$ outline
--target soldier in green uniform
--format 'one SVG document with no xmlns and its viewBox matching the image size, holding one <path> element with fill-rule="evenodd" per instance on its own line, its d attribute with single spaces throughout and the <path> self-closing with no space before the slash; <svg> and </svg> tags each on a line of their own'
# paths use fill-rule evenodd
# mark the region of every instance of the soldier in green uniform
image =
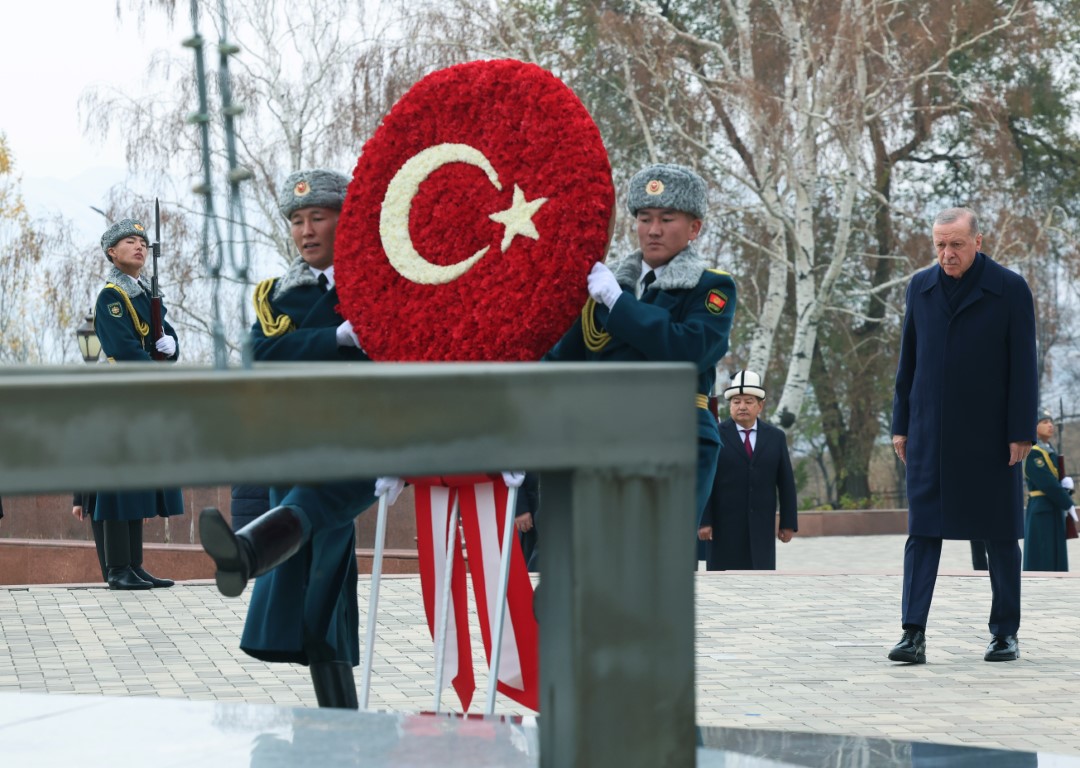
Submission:
<svg viewBox="0 0 1080 768">
<path fill-rule="evenodd" d="M 163 334 L 154 342 L 151 330 L 151 290 L 149 282 L 141 275 L 150 248 L 144 225 L 133 219 L 124 219 L 110 226 L 101 238 L 102 251 L 112 265 L 95 305 L 95 329 L 105 355 L 110 362 L 128 361 L 151 362 L 155 351 L 166 361 L 175 361 L 179 356 L 178 335 L 165 318 L 168 312 L 163 302 L 161 309 Z M 183 501 L 179 488 L 141 491 L 98 492 L 92 520 L 102 523 L 107 584 L 113 589 L 145 589 L 173 586 L 173 580 L 154 577 L 143 568 L 143 520 L 150 517 L 182 515 Z"/>
<path fill-rule="evenodd" d="M 691 362 L 698 370 L 696 399 L 686 404 L 697 411 L 698 458 L 695 489 L 696 517 L 686 521 L 688 537 L 695 537 L 711 490 L 721 443 L 716 419 L 707 408 L 719 360 L 726 354 L 736 305 L 736 287 L 731 274 L 708 268 L 705 258 L 694 248 L 707 210 L 706 182 L 693 170 L 674 164 L 654 164 L 637 173 L 629 184 L 627 208 L 635 218 L 640 249 L 608 266 L 598 262 L 587 277 L 590 297 L 579 319 L 544 359 L 556 361 Z"/>
<path fill-rule="evenodd" d="M 1029 497 L 1026 510 L 1024 532 L 1023 571 L 1068 571 L 1068 564 L 1065 533 L 1065 515 L 1077 516 L 1072 498 L 1073 482 L 1071 477 L 1059 477 L 1057 455 L 1050 442 L 1054 435 L 1055 429 L 1051 414 L 1046 410 L 1041 410 L 1037 427 L 1037 441 L 1025 462 L 1025 476 Z"/>
<path fill-rule="evenodd" d="M 257 516 L 248 503 L 248 513 L 255 519 L 234 532 L 217 509 L 205 509 L 200 516 L 200 534 L 203 546 L 216 562 L 218 587 L 226 596 L 239 596 L 249 579 L 256 578 L 239 647 L 248 654 L 263 661 L 308 665 L 319 707 L 358 708 L 352 669 L 359 663 L 357 573 L 354 519 L 376 500 L 373 479 L 270 488 L 269 501 L 275 507 Z M 336 227 L 349 182 L 348 176 L 325 169 L 309 169 L 290 174 L 279 195 L 279 209 L 288 223 L 298 254 L 283 276 L 261 282 L 255 290 L 256 322 L 252 329 L 254 357 L 258 361 L 368 361 L 349 322 L 338 314 L 333 262 Z M 250 486 L 243 486 L 244 501 L 258 500 Z"/>
</svg>

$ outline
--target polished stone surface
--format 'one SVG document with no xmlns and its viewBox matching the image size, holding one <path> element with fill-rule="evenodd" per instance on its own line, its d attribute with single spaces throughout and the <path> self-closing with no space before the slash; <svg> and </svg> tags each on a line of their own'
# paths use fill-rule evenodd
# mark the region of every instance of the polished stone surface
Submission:
<svg viewBox="0 0 1080 768">
<path fill-rule="evenodd" d="M 148 764 L 158 768 L 250 766 L 254 768 L 332 768 L 336 766 L 424 766 L 513 768 L 538 765 L 537 731 L 533 719 L 503 718 L 469 718 L 391 713 L 370 713 L 215 702 L 197 702 L 149 698 L 19 694 L 0 694 L 0 763 L 6 768 L 29 766 L 76 766 L 90 768 Z"/>
<path fill-rule="evenodd" d="M 1066 768 L 1080 766 L 1080 757 L 870 738 L 851 736 L 712 727 L 701 727 L 699 733 L 698 768 L 730 768 L 736 766 L 783 765 L 816 768 L 820 766 L 886 768 L 1031 768 L 1035 766 Z"/>
<path fill-rule="evenodd" d="M 779 572 L 700 574 L 696 586 L 696 723 L 734 731 L 722 740 L 727 752 L 699 751 L 698 765 L 761 765 L 754 739 L 769 738 L 771 759 L 790 765 L 842 765 L 829 757 L 837 738 L 854 766 L 892 765 L 933 764 L 924 743 L 984 748 L 983 753 L 952 752 L 951 761 L 967 755 L 992 768 L 998 760 L 1037 752 L 1040 767 L 1077 765 L 1080 754 L 1080 656 L 1073 651 L 1080 632 L 1080 613 L 1070 610 L 1080 592 L 1080 574 L 1025 574 L 1021 660 L 1004 664 L 983 663 L 990 589 L 985 577 L 972 574 L 966 542 L 946 542 L 934 606 L 927 665 L 889 663 L 885 654 L 899 636 L 898 618 L 903 537 L 799 537 L 778 549 Z M 136 594 L 93 588 L 0 588 L 0 695 L 47 694 L 50 706 L 78 693 L 77 708 L 88 707 L 96 697 L 141 702 L 139 708 L 251 704 L 250 712 L 295 710 L 310 718 L 316 702 L 304 667 L 258 662 L 237 649 L 248 599 L 226 600 L 207 582 Z M 408 713 L 432 708 L 432 649 L 416 577 L 384 578 L 371 696 L 374 709 Z M 101 733 L 83 714 L 48 730 L 50 737 L 76 733 L 93 746 Z M 10 760 L 11 731 L 0 730 L 0 767 L 50 764 L 40 752 Z M 183 718 L 148 723 L 144 731 L 170 743 Z M 499 716 L 528 714 L 501 696 L 494 709 Z M 716 730 L 702 730 L 702 744 L 717 748 Z M 360 610 L 365 619 L 368 584 L 361 579 Z M 449 690 L 443 697 L 443 708 L 460 707 Z M 483 661 L 476 659 L 479 685 L 485 687 Z M 66 768 L 84 763 L 56 760 Z"/>
<path fill-rule="evenodd" d="M 136 756 L 146 756 L 154 768 L 209 768 L 243 766 L 254 768 L 333 768 L 337 766 L 475 768 L 523 768 L 539 765 L 537 719 L 528 717 L 478 717 L 327 710 L 216 702 L 198 702 L 151 698 L 20 694 L 0 694 L 0 757 L 5 768 L 28 766 L 77 766 L 91 768 L 143 763 Z M 871 766 L 878 768 L 953 766 L 987 768 L 1080 767 L 1080 758 L 858 737 L 714 727 L 701 727 L 696 762 L 699 768 L 761 768 L 783 766 Z"/>
</svg>

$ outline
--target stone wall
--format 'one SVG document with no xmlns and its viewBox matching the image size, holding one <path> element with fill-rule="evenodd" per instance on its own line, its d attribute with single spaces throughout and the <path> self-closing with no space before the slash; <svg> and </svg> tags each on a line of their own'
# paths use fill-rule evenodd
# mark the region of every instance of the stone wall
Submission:
<svg viewBox="0 0 1080 768">
<path fill-rule="evenodd" d="M 0 584 L 98 583 L 102 581 L 90 524 L 72 517 L 72 496 L 6 496 L 2 499 L 5 516 L 0 520 Z M 153 574 L 178 580 L 213 579 L 213 563 L 199 545 L 197 520 L 198 510 L 213 505 L 229 515 L 230 487 L 184 488 L 185 514 L 177 517 L 148 519 L 144 526 L 144 566 Z M 388 514 L 383 573 L 417 573 L 415 519 L 412 490 L 406 489 Z M 362 573 L 370 573 L 377 515 L 375 506 L 358 516 L 356 524 L 359 568 Z"/>
<path fill-rule="evenodd" d="M 0 519 L 0 584 L 101 583 L 101 576 L 89 523 L 71 517 L 71 496 L 4 496 L 4 518 Z M 146 521 L 144 536 L 144 565 L 153 574 L 178 580 L 213 579 L 213 563 L 198 543 L 197 512 L 207 506 L 215 506 L 228 514 L 230 494 L 229 487 L 184 489 L 185 515 L 168 519 L 156 518 Z M 906 510 L 888 510 L 818 510 L 799 512 L 799 536 L 906 534 Z M 417 573 L 415 518 L 412 489 L 406 489 L 388 514 L 383 573 Z M 376 518 L 374 506 L 356 519 L 359 572 L 370 574 Z"/>
</svg>

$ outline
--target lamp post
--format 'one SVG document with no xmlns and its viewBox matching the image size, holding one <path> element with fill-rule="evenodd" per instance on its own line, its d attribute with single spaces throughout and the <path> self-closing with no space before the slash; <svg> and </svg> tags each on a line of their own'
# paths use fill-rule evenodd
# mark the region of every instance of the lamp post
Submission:
<svg viewBox="0 0 1080 768">
<path fill-rule="evenodd" d="M 77 328 L 76 333 L 78 343 L 82 357 L 86 363 L 96 363 L 99 357 L 101 350 L 101 345 L 94 328 L 94 319 L 92 313 L 88 311 L 81 325 Z"/>
</svg>

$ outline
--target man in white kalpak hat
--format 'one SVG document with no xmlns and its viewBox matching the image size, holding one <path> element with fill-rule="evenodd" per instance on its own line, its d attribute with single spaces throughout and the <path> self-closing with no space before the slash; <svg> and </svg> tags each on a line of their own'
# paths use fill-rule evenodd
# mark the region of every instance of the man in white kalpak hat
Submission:
<svg viewBox="0 0 1080 768">
<path fill-rule="evenodd" d="M 785 434 L 782 430 L 760 420 L 766 394 L 758 373 L 742 369 L 734 375 L 724 393 L 732 416 L 720 424 L 721 446 L 712 492 L 703 515 L 699 539 L 712 542 L 708 549 L 707 566 L 709 570 L 775 570 L 775 539 L 788 543 L 797 530 L 797 502 L 795 482 Z M 780 520 L 775 523 L 779 499 Z"/>
</svg>

